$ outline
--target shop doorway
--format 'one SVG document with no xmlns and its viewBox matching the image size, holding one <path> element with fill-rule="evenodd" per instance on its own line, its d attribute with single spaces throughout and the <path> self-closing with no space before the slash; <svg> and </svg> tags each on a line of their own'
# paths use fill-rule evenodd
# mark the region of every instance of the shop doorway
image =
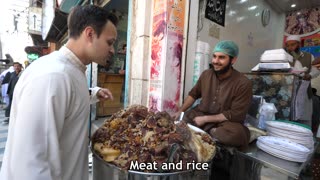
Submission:
<svg viewBox="0 0 320 180">
<path fill-rule="evenodd" d="M 119 0 L 115 1 L 111 1 L 103 7 L 118 19 L 118 23 L 117 28 L 118 36 L 114 46 L 115 50 L 115 53 L 111 60 L 106 63 L 108 64 L 104 67 L 99 65 L 98 67 L 98 71 L 97 86 L 104 88 L 108 88 L 113 93 L 114 99 L 113 101 L 109 101 L 101 102 L 97 103 L 97 117 L 109 116 L 116 112 L 124 107 L 125 101 L 126 81 L 126 77 L 128 73 L 127 62 L 127 40 L 129 39 L 127 36 L 128 28 L 128 24 L 129 0 Z"/>
</svg>

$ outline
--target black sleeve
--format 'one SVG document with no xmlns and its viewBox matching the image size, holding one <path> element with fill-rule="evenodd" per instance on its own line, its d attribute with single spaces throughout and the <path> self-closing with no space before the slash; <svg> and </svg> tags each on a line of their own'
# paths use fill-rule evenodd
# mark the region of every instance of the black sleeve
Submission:
<svg viewBox="0 0 320 180">
<path fill-rule="evenodd" d="M 11 75 L 11 72 L 7 72 L 2 82 L 2 84 L 4 84 L 9 83 Z"/>
</svg>

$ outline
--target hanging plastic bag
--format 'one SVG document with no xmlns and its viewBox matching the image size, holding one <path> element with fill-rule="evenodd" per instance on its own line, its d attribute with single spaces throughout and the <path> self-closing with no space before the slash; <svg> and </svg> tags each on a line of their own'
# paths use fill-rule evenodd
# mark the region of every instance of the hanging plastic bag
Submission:
<svg viewBox="0 0 320 180">
<path fill-rule="evenodd" d="M 268 103 L 263 100 L 263 103 L 259 110 L 259 115 L 258 122 L 259 120 L 258 126 L 260 129 L 264 129 L 265 131 L 266 127 L 265 122 L 268 121 L 275 120 L 275 113 L 277 113 L 278 112 L 274 104 L 272 103 Z"/>
</svg>

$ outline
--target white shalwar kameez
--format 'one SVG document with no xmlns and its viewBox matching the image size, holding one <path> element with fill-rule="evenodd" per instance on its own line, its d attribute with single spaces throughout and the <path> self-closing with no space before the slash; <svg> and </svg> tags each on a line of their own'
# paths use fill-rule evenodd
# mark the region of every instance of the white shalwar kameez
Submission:
<svg viewBox="0 0 320 180">
<path fill-rule="evenodd" d="M 299 119 L 304 121 L 300 121 L 300 122 L 310 126 L 311 128 L 312 122 L 312 114 L 313 110 L 312 103 L 312 98 L 309 99 L 307 93 L 304 93 L 304 102 L 302 102 L 303 104 L 303 109 L 298 109 L 303 112 L 301 113 L 302 115 Z M 320 70 L 314 67 L 311 67 L 310 72 L 311 79 L 313 79 L 320 75 Z M 296 60 L 294 65 L 294 69 L 297 70 L 303 70 L 303 68 L 301 62 L 298 60 Z M 311 55 L 311 62 L 314 61 L 314 57 L 315 56 Z M 300 56 L 304 56 L 303 52 L 300 52 Z M 311 83 L 310 81 L 306 81 L 303 83 Z M 305 73 L 301 74 L 304 75 L 304 74 Z"/>
<path fill-rule="evenodd" d="M 67 47 L 62 47 L 60 50 L 43 57 L 32 63 L 24 72 L 16 85 L 12 105 L 7 143 L 0 175 L 0 180 L 88 180 L 88 123 L 90 99 L 85 72 L 86 68 L 76 56 Z"/>
</svg>

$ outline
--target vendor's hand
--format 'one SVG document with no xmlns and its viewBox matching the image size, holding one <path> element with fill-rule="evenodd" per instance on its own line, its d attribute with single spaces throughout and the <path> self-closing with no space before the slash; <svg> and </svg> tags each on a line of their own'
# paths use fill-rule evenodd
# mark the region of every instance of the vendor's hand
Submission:
<svg viewBox="0 0 320 180">
<path fill-rule="evenodd" d="M 101 88 L 97 93 L 97 98 L 102 101 L 105 100 L 109 99 L 113 100 L 113 96 L 110 90 L 105 88 Z"/>
<path fill-rule="evenodd" d="M 320 69 L 320 63 L 318 64 L 312 65 L 315 67 L 319 69 Z"/>
<path fill-rule="evenodd" d="M 179 110 L 179 111 L 175 113 L 172 117 L 174 120 L 179 120 L 180 114 L 181 116 L 182 111 Z"/>
<path fill-rule="evenodd" d="M 119 72 L 118 73 L 122 75 L 126 74 L 125 73 L 125 70 L 119 70 Z"/>
<path fill-rule="evenodd" d="M 309 80 L 307 81 L 311 80 L 311 75 L 309 74 L 305 74 L 303 78 L 303 80 Z"/>
<path fill-rule="evenodd" d="M 193 120 L 195 124 L 199 127 L 201 127 L 207 123 L 206 120 L 206 116 L 198 116 L 193 119 Z"/>
</svg>

